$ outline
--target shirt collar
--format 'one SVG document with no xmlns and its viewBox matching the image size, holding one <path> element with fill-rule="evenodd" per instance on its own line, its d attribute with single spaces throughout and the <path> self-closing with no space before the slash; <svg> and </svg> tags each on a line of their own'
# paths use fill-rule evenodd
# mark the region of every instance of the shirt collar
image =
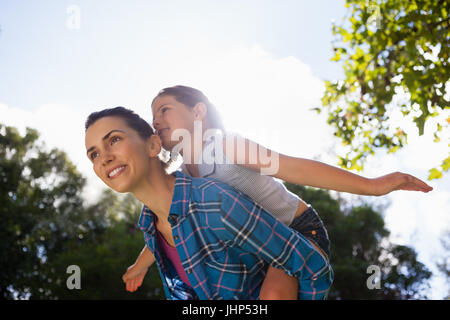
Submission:
<svg viewBox="0 0 450 320">
<path fill-rule="evenodd" d="M 175 178 L 175 182 L 173 196 L 169 214 L 175 214 L 181 216 L 187 215 L 189 205 L 190 195 L 192 180 L 189 176 L 184 175 L 181 171 L 174 171 Z"/>
<path fill-rule="evenodd" d="M 187 214 L 189 205 L 191 185 L 192 179 L 179 171 L 175 171 L 173 174 L 175 178 L 174 190 L 169 215 L 169 221 L 172 225 L 176 223 L 177 216 L 183 216 Z M 152 235 L 154 235 L 154 228 L 155 214 L 151 209 L 144 205 L 139 220 L 138 224 L 141 230 L 148 232 Z"/>
</svg>

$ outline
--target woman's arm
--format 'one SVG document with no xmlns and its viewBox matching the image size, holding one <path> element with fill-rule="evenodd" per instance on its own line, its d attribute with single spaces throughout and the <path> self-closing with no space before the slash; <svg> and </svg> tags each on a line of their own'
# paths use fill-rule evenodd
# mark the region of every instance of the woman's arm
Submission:
<svg viewBox="0 0 450 320">
<path fill-rule="evenodd" d="M 411 175 L 399 172 L 392 173 L 381 177 L 370 179 L 350 172 L 318 161 L 292 157 L 277 153 L 258 144 L 248 139 L 239 137 L 240 143 L 235 139 L 232 145 L 228 139 L 228 148 L 227 143 L 228 136 L 223 139 L 223 149 L 226 156 L 236 164 L 264 174 L 264 170 L 270 169 L 270 175 L 291 183 L 344 192 L 363 195 L 373 195 L 378 196 L 386 194 L 396 190 L 404 190 L 428 192 L 433 189 L 424 182 L 417 178 Z"/>
</svg>

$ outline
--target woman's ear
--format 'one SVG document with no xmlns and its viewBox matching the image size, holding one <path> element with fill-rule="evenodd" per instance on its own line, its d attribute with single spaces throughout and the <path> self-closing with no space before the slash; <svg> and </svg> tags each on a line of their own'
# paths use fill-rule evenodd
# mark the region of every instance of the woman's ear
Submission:
<svg viewBox="0 0 450 320">
<path fill-rule="evenodd" d="M 207 107 L 204 103 L 200 102 L 194 106 L 193 111 L 195 119 L 196 120 L 202 120 L 206 118 L 207 112 Z"/>
<path fill-rule="evenodd" d="M 161 140 L 159 136 L 155 134 L 153 134 L 149 139 L 149 153 L 150 157 L 157 157 L 161 151 L 162 149 L 162 144 Z"/>
</svg>

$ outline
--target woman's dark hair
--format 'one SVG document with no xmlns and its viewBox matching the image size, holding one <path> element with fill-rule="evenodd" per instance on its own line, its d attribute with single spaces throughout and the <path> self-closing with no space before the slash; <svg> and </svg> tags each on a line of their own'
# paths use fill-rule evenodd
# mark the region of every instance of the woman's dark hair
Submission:
<svg viewBox="0 0 450 320">
<path fill-rule="evenodd" d="M 154 132 L 151 126 L 143 119 L 137 114 L 131 110 L 130 110 L 120 106 L 114 108 L 106 109 L 96 112 L 91 113 L 88 117 L 85 123 L 85 131 L 94 123 L 98 120 L 105 117 L 112 116 L 119 117 L 123 119 L 129 127 L 134 129 L 138 133 L 140 137 L 144 139 L 148 139 Z"/>
<path fill-rule="evenodd" d="M 211 128 L 219 129 L 225 132 L 225 129 L 220 115 L 216 108 L 209 100 L 201 91 L 191 87 L 179 85 L 175 86 L 162 89 L 152 101 L 152 105 L 157 98 L 164 96 L 172 96 L 179 102 L 191 108 L 193 108 L 197 103 L 201 102 L 205 104 L 207 108 L 207 117 L 209 121 Z"/>
</svg>

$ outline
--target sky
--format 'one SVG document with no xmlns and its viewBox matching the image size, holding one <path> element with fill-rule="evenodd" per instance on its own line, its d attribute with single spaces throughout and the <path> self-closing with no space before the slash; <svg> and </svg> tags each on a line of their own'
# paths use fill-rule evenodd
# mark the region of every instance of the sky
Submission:
<svg viewBox="0 0 450 320">
<path fill-rule="evenodd" d="M 26 126 L 38 129 L 47 148 L 56 147 L 66 151 L 88 181 L 84 194 L 92 202 L 104 187 L 95 175 L 85 154 L 84 137 L 84 121 L 91 112 L 120 105 L 134 110 L 147 120 L 151 121 L 150 102 L 161 88 L 179 84 L 188 85 L 202 90 L 217 107 L 228 130 L 237 132 L 276 151 L 293 156 L 319 160 L 337 166 L 337 155 L 341 147 L 326 122 L 326 115 L 310 111 L 320 105 L 325 80 L 335 80 L 344 78 L 342 66 L 332 61 L 332 21 L 340 23 L 346 14 L 345 0 L 307 1 L 194 0 L 188 1 L 160 0 L 146 1 L 130 0 L 62 1 L 0 0 L 0 123 L 18 127 L 23 134 Z M 397 191 L 382 197 L 363 197 L 365 201 L 384 208 L 383 214 L 393 242 L 414 247 L 418 253 L 418 259 L 434 272 L 436 260 L 443 252 L 439 239 L 449 226 L 450 198 L 450 181 L 448 173 L 443 179 L 427 182 L 435 189 L 429 194 Z M 406 172 L 426 181 L 430 167 L 438 165 L 448 151 L 444 143 L 431 143 L 433 123 L 427 124 L 424 136 L 418 136 L 416 128 L 400 115 L 393 114 L 392 123 L 401 123 L 408 136 L 408 146 L 393 155 L 380 151 L 373 157 L 369 158 L 361 175 L 375 177 L 398 171 Z M 434 276 L 430 296 L 440 300 L 447 292 L 442 278 Z M 360 201 L 359 197 L 343 193 L 343 197 L 351 204 Z"/>
</svg>

